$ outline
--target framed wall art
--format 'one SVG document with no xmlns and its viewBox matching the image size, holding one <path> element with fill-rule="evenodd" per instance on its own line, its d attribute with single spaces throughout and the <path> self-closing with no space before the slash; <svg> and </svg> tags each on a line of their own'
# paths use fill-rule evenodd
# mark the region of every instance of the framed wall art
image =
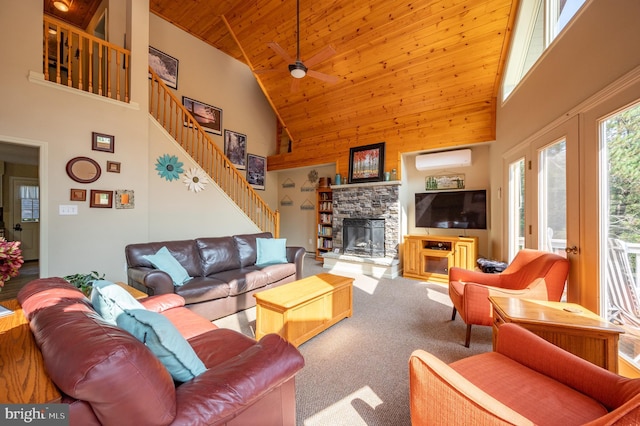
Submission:
<svg viewBox="0 0 640 426">
<path fill-rule="evenodd" d="M 385 142 L 378 143 L 359 147 L 350 148 L 349 171 L 349 183 L 353 183 L 374 182 L 383 180 Z"/>
<path fill-rule="evenodd" d="M 73 187 L 70 191 L 70 201 L 86 201 L 86 189 L 73 189 Z"/>
<path fill-rule="evenodd" d="M 247 181 L 251 184 L 253 188 L 261 190 L 265 190 L 266 168 L 266 158 L 264 157 L 251 154 L 248 154 L 247 159 Z"/>
<path fill-rule="evenodd" d="M 118 173 L 120 173 L 121 167 L 121 162 L 107 161 L 107 169 L 106 167 L 107 172 Z"/>
<path fill-rule="evenodd" d="M 134 190 L 115 190 L 115 209 L 133 209 L 135 205 L 134 198 Z"/>
<path fill-rule="evenodd" d="M 115 145 L 115 136 L 105 134 L 96 132 L 92 132 L 92 150 L 99 151 L 114 153 Z"/>
<path fill-rule="evenodd" d="M 224 142 L 224 153 L 225 155 L 237 169 L 242 170 L 246 169 L 246 160 L 247 136 L 237 132 L 225 129 Z"/>
<path fill-rule="evenodd" d="M 449 175 L 439 175 L 427 176 L 425 179 L 425 190 L 437 190 L 460 189 L 465 189 L 465 174 L 451 174 Z"/>
<path fill-rule="evenodd" d="M 179 61 L 171 56 L 159 50 L 149 46 L 149 65 L 153 70 L 167 86 L 177 90 L 178 74 L 178 67 Z"/>
<path fill-rule="evenodd" d="M 97 208 L 112 208 L 113 204 L 113 191 L 99 190 L 90 190 L 90 207 Z"/>
<path fill-rule="evenodd" d="M 222 135 L 222 109 L 204 103 L 184 96 L 183 95 L 182 100 L 184 106 L 190 113 L 196 121 L 206 132 L 218 135 Z"/>
</svg>

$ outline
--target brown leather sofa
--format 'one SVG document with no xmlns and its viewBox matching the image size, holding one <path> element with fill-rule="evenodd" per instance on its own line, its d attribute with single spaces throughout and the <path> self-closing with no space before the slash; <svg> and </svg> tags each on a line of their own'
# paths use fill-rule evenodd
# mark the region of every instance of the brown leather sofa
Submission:
<svg viewBox="0 0 640 426">
<path fill-rule="evenodd" d="M 184 298 L 186 307 L 210 320 L 214 320 L 254 306 L 256 302 L 253 295 L 257 292 L 303 278 L 303 262 L 305 251 L 303 247 L 287 247 L 286 252 L 288 263 L 263 266 L 256 266 L 257 251 L 256 238 L 272 238 L 272 234 L 267 232 L 224 237 L 131 244 L 125 247 L 125 253 L 128 270 L 128 284 L 150 295 L 176 293 Z M 175 286 L 168 274 L 155 268 L 144 256 L 156 254 L 164 245 L 193 278 L 181 286 Z"/>
<path fill-rule="evenodd" d="M 303 358 L 296 348 L 275 334 L 267 335 L 258 342 L 232 330 L 218 328 L 212 323 L 183 307 L 184 301 L 179 295 L 169 294 L 139 299 L 146 309 L 161 313 L 173 323 L 208 369 L 193 379 L 183 383 L 175 383 L 168 371 L 145 345 L 125 331 L 104 321 L 94 310 L 85 295 L 61 278 L 46 278 L 30 282 L 19 292 L 18 298 L 43 357 L 47 372 L 62 394 L 62 403 L 69 404 L 70 425 L 229 425 L 262 424 L 295 425 L 295 393 L 294 376 L 304 365 Z"/>
</svg>

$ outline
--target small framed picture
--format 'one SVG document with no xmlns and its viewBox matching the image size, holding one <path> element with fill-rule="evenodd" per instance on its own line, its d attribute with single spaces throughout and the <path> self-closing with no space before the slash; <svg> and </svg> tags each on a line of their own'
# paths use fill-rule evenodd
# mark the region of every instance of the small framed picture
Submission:
<svg viewBox="0 0 640 426">
<path fill-rule="evenodd" d="M 115 143 L 115 138 L 113 135 L 109 135 L 95 132 L 92 132 L 92 149 L 96 151 L 102 151 L 107 152 L 114 153 Z"/>
<path fill-rule="evenodd" d="M 238 170 L 242 170 L 246 169 L 246 160 L 247 136 L 237 132 L 225 129 L 224 134 L 224 154 L 228 157 L 230 161 Z"/>
<path fill-rule="evenodd" d="M 121 167 L 121 162 L 107 161 L 107 172 L 118 173 L 120 173 Z"/>
<path fill-rule="evenodd" d="M 133 209 L 135 205 L 134 194 L 134 190 L 115 190 L 115 209 Z"/>
<path fill-rule="evenodd" d="M 99 190 L 90 190 L 90 207 L 97 208 L 113 208 L 113 191 Z"/>
<path fill-rule="evenodd" d="M 84 189 L 71 189 L 70 192 L 70 201 L 86 201 L 86 190 Z"/>
<path fill-rule="evenodd" d="M 266 158 L 264 157 L 251 154 L 248 154 L 247 159 L 247 173 L 246 171 L 247 180 L 252 186 L 254 189 L 265 190 L 266 165 Z"/>
</svg>

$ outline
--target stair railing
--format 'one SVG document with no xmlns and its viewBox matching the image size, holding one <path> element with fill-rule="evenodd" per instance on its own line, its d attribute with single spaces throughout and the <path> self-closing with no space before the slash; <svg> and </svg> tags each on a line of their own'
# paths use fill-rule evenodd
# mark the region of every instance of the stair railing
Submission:
<svg viewBox="0 0 640 426">
<path fill-rule="evenodd" d="M 150 81 L 149 112 L 210 177 L 250 219 L 264 232 L 271 232 L 277 239 L 279 236 L 280 217 L 278 211 L 273 211 L 263 200 L 244 177 L 229 160 L 215 143 L 155 72 L 149 66 Z"/>
<path fill-rule="evenodd" d="M 45 80 L 120 101 L 129 102 L 130 84 L 130 51 L 94 36 L 55 18 L 45 15 L 43 19 L 43 70 Z"/>
</svg>

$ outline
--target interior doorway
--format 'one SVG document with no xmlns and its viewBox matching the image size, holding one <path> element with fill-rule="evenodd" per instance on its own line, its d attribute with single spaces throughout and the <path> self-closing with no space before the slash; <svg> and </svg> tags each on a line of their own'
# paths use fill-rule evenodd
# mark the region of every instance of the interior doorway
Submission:
<svg viewBox="0 0 640 426">
<path fill-rule="evenodd" d="M 18 282 L 22 279 L 22 275 L 28 275 L 31 279 L 39 277 L 40 242 L 39 197 L 35 201 L 33 187 L 39 188 L 40 184 L 39 169 L 40 147 L 25 143 L 0 141 L 0 210 L 2 214 L 0 221 L 6 240 L 18 240 L 23 241 L 26 235 L 29 240 L 28 244 L 23 242 L 22 247 L 25 259 L 28 263 L 21 268 L 18 276 L 9 281 L 5 286 L 13 280 Z M 20 183 L 25 184 L 33 189 L 26 190 L 25 209 L 23 210 L 21 201 L 15 202 L 15 196 L 20 194 Z M 15 230 L 16 224 L 20 224 L 21 231 Z M 26 217 L 27 221 L 21 221 L 23 212 Z M 37 221 L 33 220 L 33 215 L 37 216 Z M 19 215 L 19 220 L 14 219 Z M 14 189 L 18 184 L 18 190 Z"/>
</svg>

